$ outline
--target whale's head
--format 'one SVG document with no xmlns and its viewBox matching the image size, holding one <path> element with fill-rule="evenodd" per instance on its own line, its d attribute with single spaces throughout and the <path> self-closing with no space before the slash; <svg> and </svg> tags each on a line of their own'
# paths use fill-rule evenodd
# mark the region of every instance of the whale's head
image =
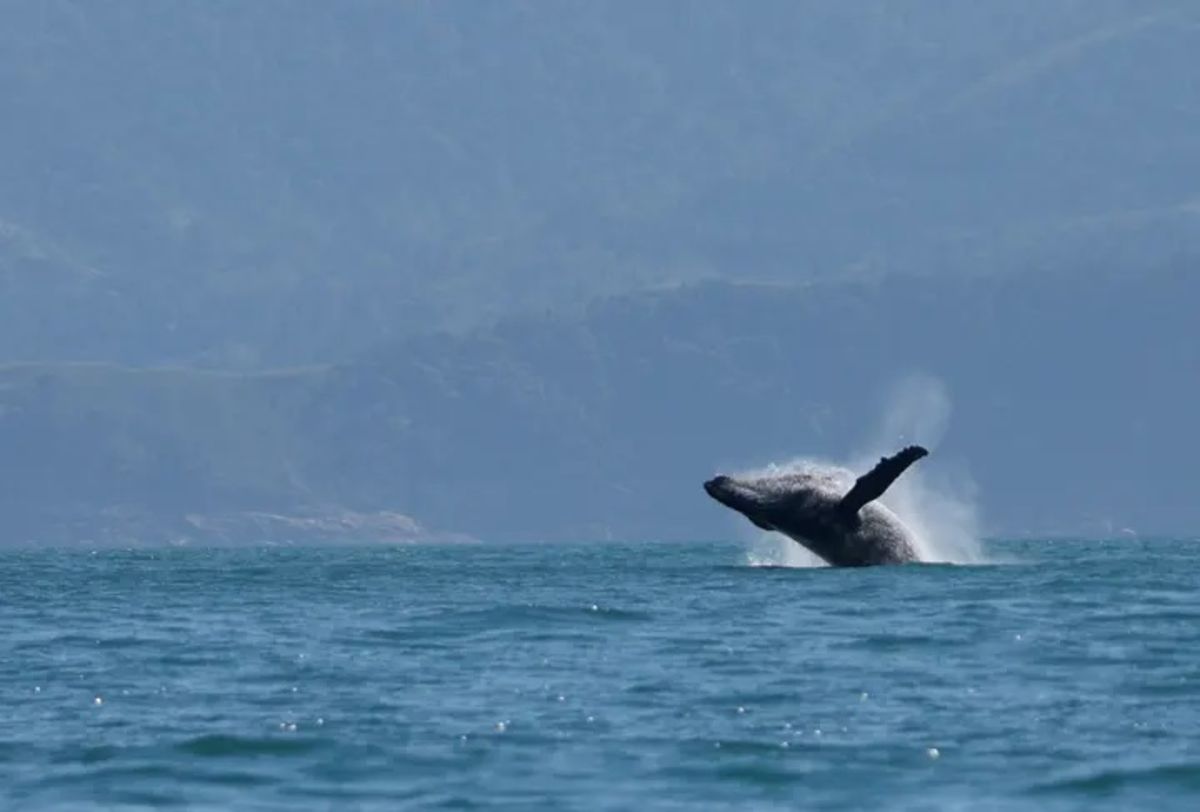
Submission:
<svg viewBox="0 0 1200 812">
<path fill-rule="evenodd" d="M 742 514 L 761 529 L 768 530 L 775 529 L 769 517 L 775 502 L 751 481 L 742 480 L 720 474 L 704 483 L 704 488 L 708 495 L 723 505 Z"/>
</svg>

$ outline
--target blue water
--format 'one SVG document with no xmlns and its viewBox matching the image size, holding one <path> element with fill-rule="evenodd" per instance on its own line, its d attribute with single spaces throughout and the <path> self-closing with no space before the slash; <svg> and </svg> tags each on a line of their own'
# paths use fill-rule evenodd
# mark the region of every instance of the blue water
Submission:
<svg viewBox="0 0 1200 812">
<path fill-rule="evenodd" d="M 737 545 L 496 546 L 0 553 L 0 808 L 472 809 L 1071 809 L 1200 809 L 1200 542 L 995 542 L 987 552 L 1007 563 L 979 566 L 926 565 L 856 570 L 760 568 Z"/>
</svg>

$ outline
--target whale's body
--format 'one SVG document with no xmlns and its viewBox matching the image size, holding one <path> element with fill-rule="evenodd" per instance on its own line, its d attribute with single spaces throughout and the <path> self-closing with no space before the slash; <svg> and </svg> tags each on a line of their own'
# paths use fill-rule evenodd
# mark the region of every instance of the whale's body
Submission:
<svg viewBox="0 0 1200 812">
<path fill-rule="evenodd" d="M 912 445 L 892 457 L 882 459 L 874 469 L 861 477 L 848 490 L 835 470 L 818 468 L 777 474 L 739 477 L 719 476 L 705 483 L 705 489 L 714 499 L 744 515 L 759 528 L 782 532 L 833 566 L 859 566 L 906 563 L 919 560 L 914 535 L 895 514 L 875 501 L 907 467 L 928 453 L 924 448 Z"/>
</svg>

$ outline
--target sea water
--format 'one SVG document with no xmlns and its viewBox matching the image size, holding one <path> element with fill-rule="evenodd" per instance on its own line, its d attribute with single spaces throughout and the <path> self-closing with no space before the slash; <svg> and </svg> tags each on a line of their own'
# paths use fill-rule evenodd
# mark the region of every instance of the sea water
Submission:
<svg viewBox="0 0 1200 812">
<path fill-rule="evenodd" d="M 534 545 L 14 551 L 0 553 L 0 809 L 180 808 L 213 809 L 1141 809 L 1200 809 L 1200 541 L 995 541 L 984 547 L 990 563 L 849 569 L 772 567 L 739 544 Z"/>
</svg>

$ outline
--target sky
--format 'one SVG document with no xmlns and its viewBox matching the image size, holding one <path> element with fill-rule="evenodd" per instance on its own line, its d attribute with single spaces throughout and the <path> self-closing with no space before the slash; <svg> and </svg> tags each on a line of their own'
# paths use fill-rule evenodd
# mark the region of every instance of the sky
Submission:
<svg viewBox="0 0 1200 812">
<path fill-rule="evenodd" d="M 889 413 L 888 393 L 914 375 L 939 382 L 952 406 L 940 476 L 971 487 L 987 528 L 1006 533 L 1191 532 L 1200 518 L 1181 482 L 1197 444 L 1187 418 L 1200 403 L 1197 330 L 1180 304 L 1196 292 L 1200 199 L 1199 11 L 1189 2 L 796 2 L 262 3 L 49 1 L 9 5 L 0 39 L 0 325 L 0 452 L 10 463 L 7 505 L 22 535 L 71 536 L 45 516 L 140 516 L 148 537 L 186 529 L 185 515 L 396 510 L 441 531 L 512 537 L 694 536 L 726 530 L 684 488 L 713 469 L 818 453 L 849 459 Z"/>
</svg>

